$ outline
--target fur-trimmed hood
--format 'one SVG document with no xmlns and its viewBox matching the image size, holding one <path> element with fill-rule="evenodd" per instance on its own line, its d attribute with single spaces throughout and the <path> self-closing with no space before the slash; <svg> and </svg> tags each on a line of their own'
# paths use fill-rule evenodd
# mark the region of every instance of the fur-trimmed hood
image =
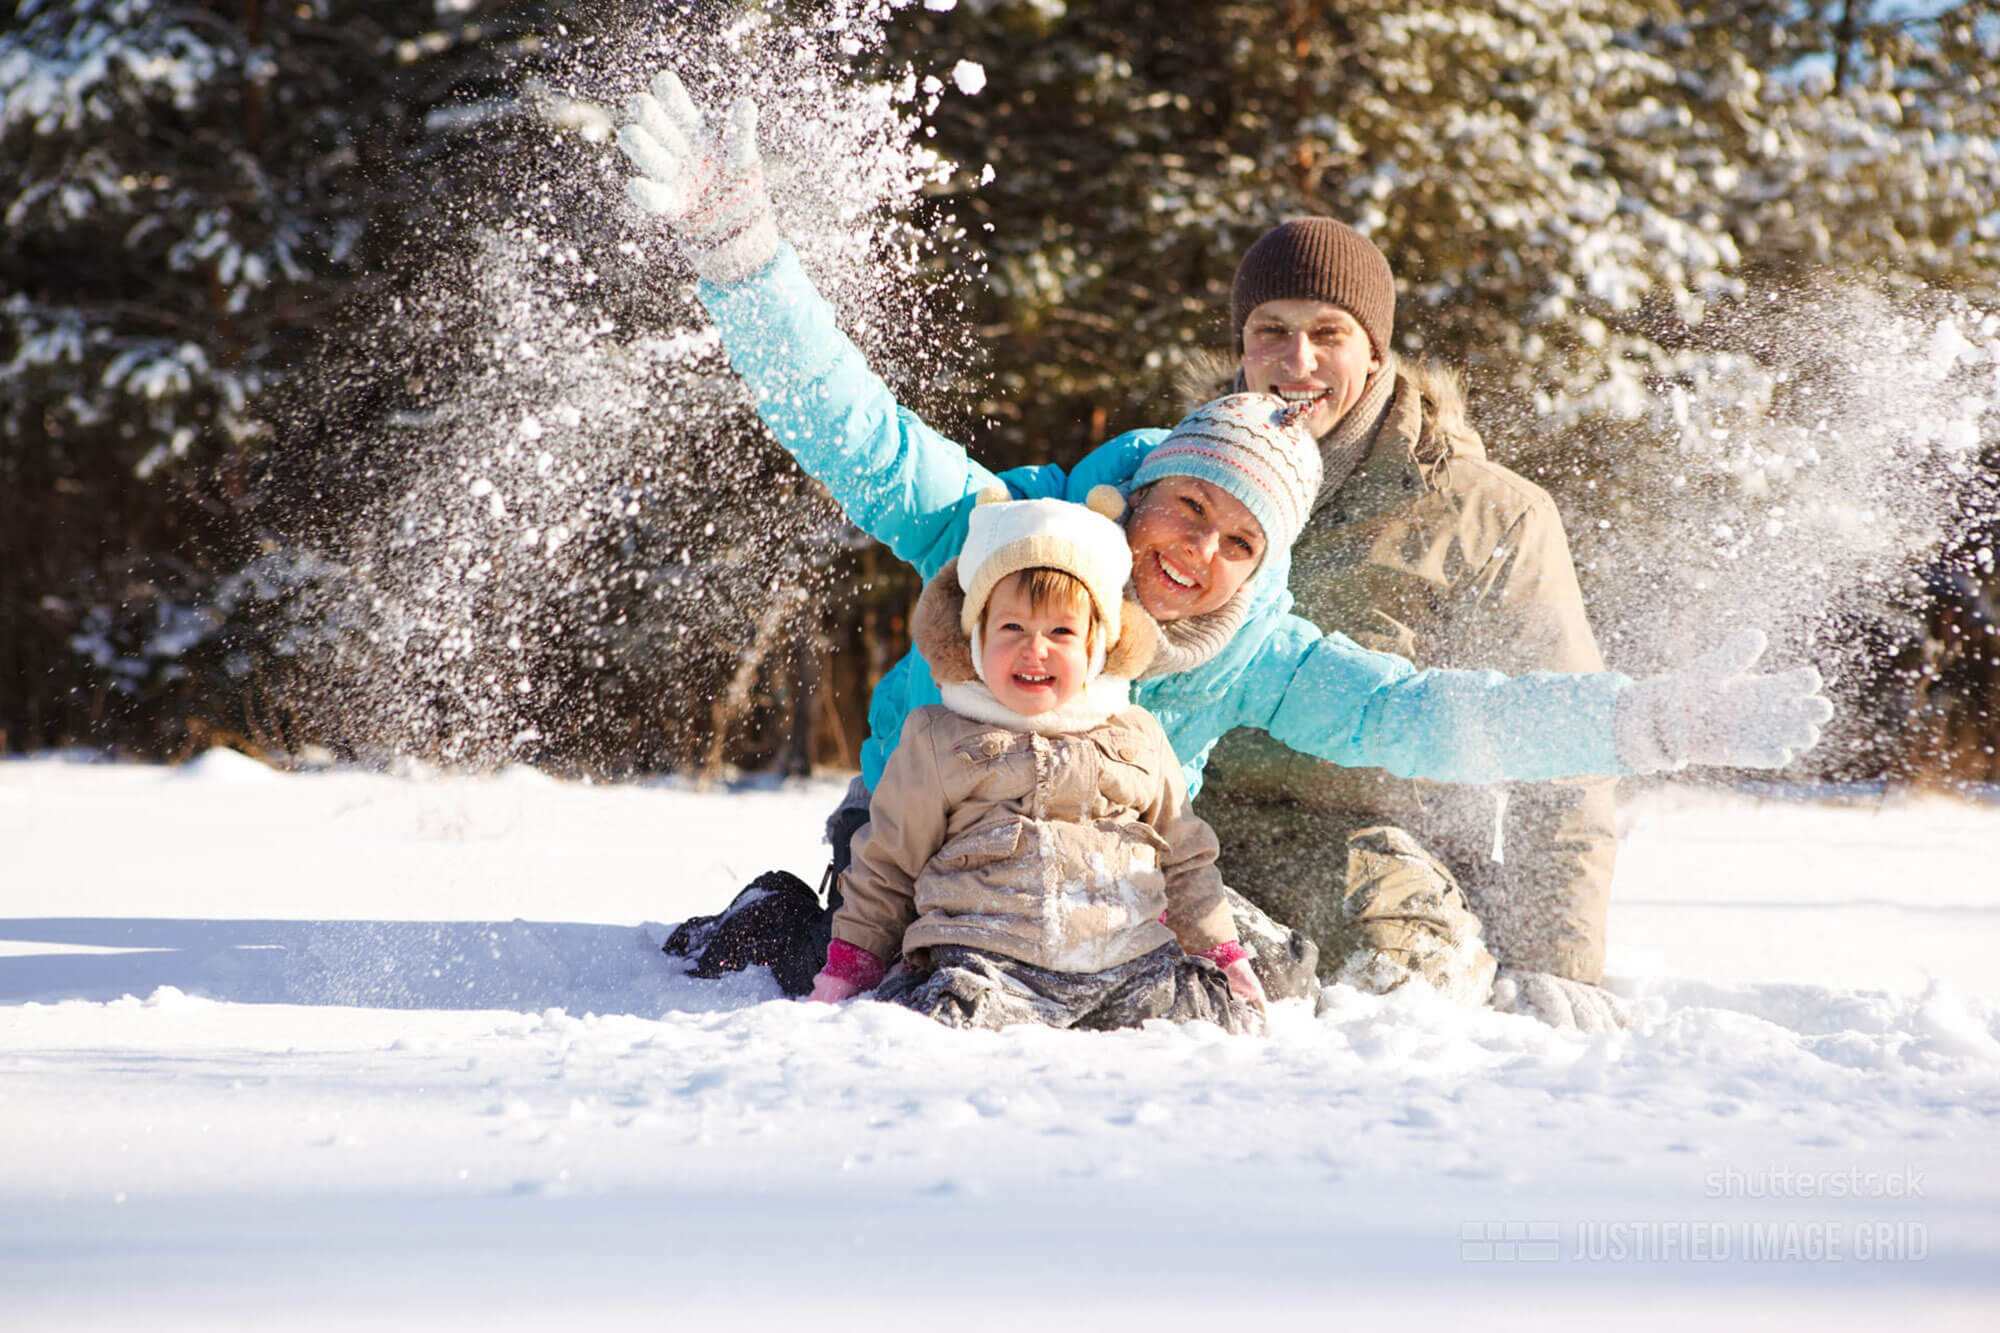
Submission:
<svg viewBox="0 0 2000 1333">
<path fill-rule="evenodd" d="M 1454 458 L 1485 459 L 1484 443 L 1467 418 L 1462 380 L 1454 369 L 1434 361 L 1409 361 L 1397 357 L 1392 368 L 1399 381 L 1398 392 L 1416 392 L 1421 402 L 1423 427 L 1411 452 L 1427 477 Z M 1220 395 L 1243 390 L 1237 358 L 1223 352 L 1199 351 L 1190 354 L 1175 379 L 1184 410 L 1190 410 Z"/>
<path fill-rule="evenodd" d="M 912 639 L 939 686 L 978 680 L 970 641 L 960 626 L 965 594 L 959 582 L 957 558 L 948 561 L 922 590 L 912 621 Z M 1157 652 L 1159 631 L 1152 618 L 1134 598 L 1126 597 L 1121 607 L 1121 636 L 1107 648 L 1102 675 L 1129 681 L 1138 679 Z"/>
</svg>

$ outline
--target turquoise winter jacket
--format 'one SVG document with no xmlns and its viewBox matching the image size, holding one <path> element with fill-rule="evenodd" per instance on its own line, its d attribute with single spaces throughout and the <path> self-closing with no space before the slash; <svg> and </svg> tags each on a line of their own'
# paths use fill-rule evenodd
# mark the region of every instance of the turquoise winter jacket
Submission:
<svg viewBox="0 0 2000 1333">
<path fill-rule="evenodd" d="M 1293 748 L 1345 766 L 1382 768 L 1399 776 L 1474 783 L 1622 774 L 1613 743 L 1612 706 L 1630 678 L 1613 673 L 1582 675 L 1538 672 L 1511 679 L 1494 672 L 1419 670 L 1400 657 L 1368 650 L 1290 613 L 1289 552 L 1273 550 L 1251 584 L 1252 604 L 1241 630 L 1219 654 L 1192 670 L 1135 682 L 1131 697 L 1158 717 L 1195 792 L 1207 754 L 1219 737 L 1238 726 L 1259 727 Z M 697 293 L 717 324 L 732 366 L 747 384 L 762 418 L 803 469 L 826 485 L 850 519 L 929 579 L 961 550 L 976 494 L 998 480 L 1019 498 L 1060 497 L 1080 502 L 1095 483 L 1124 483 L 1164 431 L 1132 431 L 1098 448 L 1071 471 L 1045 464 L 994 474 L 901 406 L 844 334 L 787 243 L 760 273 L 725 288 L 702 282 Z M 912 650 L 879 684 L 870 702 L 870 736 L 862 749 L 862 777 L 872 790 L 911 710 L 942 701 L 925 662 Z"/>
</svg>

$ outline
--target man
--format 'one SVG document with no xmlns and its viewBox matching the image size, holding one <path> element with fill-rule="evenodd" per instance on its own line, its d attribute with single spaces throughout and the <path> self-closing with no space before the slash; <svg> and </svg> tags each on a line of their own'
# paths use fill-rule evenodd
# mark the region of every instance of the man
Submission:
<svg viewBox="0 0 2000 1333">
<path fill-rule="evenodd" d="M 1560 519 L 1545 491 L 1486 458 L 1479 436 L 1466 424 L 1456 381 L 1433 368 L 1400 364 L 1392 349 L 1395 288 L 1388 261 L 1368 239 L 1330 218 L 1301 218 L 1272 229 L 1244 254 L 1231 289 L 1236 383 L 1312 406 L 1306 420 L 1320 439 L 1324 481 L 1293 554 L 1294 610 L 1319 626 L 1427 667 L 1488 668 L 1507 673 L 1602 670 Z M 1611 780 L 1488 789 L 1401 780 L 1379 770 L 1341 769 L 1240 730 L 1216 746 L 1196 809 L 1217 829 L 1231 886 L 1319 944 L 1321 974 L 1383 991 L 1416 976 L 1477 1003 L 1499 964 L 1494 1003 L 1593 1031 L 1622 1021 L 1616 1001 L 1601 988 L 1607 899 L 1616 847 Z"/>
</svg>

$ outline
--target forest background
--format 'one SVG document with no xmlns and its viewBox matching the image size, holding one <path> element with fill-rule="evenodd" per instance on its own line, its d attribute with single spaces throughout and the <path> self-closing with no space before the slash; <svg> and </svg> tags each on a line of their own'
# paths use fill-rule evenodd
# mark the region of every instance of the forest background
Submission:
<svg viewBox="0 0 2000 1333">
<path fill-rule="evenodd" d="M 1678 661 L 1731 618 L 1770 626 L 1783 654 L 1822 661 L 1843 707 L 1820 776 L 1948 784 L 2000 781 L 2000 3 L 1600 0 L 1447 3 L 969 0 L 935 9 L 831 0 L 819 4 L 20 0 L 0 43 L 0 753 L 72 746 L 163 759 L 226 743 L 277 762 L 529 763 L 591 775 L 853 763 L 869 686 L 904 649 L 911 576 L 855 534 L 765 434 L 729 377 L 666 236 L 625 205 L 606 111 L 670 58 L 704 97 L 759 92 L 780 209 L 856 337 L 902 399 L 993 466 L 1074 459 L 1116 431 L 1175 420 L 1206 353 L 1223 352 L 1234 260 L 1271 223 L 1305 212 L 1339 215 L 1374 237 L 1399 274 L 1398 352 L 1457 366 L 1490 454 L 1551 490 L 1562 509 L 1608 660 L 1634 672 Z"/>
</svg>

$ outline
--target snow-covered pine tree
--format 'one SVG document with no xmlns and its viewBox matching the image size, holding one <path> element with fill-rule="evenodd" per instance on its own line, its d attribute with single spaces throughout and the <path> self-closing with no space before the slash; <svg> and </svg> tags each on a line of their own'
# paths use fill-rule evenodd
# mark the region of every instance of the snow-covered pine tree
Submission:
<svg viewBox="0 0 2000 1333">
<path fill-rule="evenodd" d="M 702 322 L 663 237 L 633 232 L 604 112 L 662 61 L 732 41 L 749 62 L 772 21 L 760 7 L 443 0 L 433 5 L 27 0 L 0 39 L 0 139 L 7 227 L 0 239 L 0 425 L 0 748 L 90 742 L 170 755 L 219 740 L 277 753 L 307 747 L 485 763 L 513 757 L 623 771 L 707 759 L 718 724 L 748 751 L 784 744 L 784 669 L 825 608 L 802 591 L 839 558 L 831 512 L 737 402 L 668 419 L 729 383 L 717 355 L 672 335 Z"/>
<path fill-rule="evenodd" d="M 429 25 L 405 5 L 249 4 L 229 8 L 164 0 L 23 0 L 0 40 L 0 210 L 0 266 L 7 295 L 0 309 L 0 727 L 15 745 L 145 740 L 151 711 L 223 727 L 212 685 L 189 681 L 177 658 L 210 624 L 198 601 L 211 581 L 254 549 L 241 512 L 275 425 L 269 399 L 348 292 L 380 258 L 383 234 L 425 194 L 400 168 L 421 139 L 422 117 L 449 87 L 424 87 L 439 51 L 419 44 Z"/>
</svg>

